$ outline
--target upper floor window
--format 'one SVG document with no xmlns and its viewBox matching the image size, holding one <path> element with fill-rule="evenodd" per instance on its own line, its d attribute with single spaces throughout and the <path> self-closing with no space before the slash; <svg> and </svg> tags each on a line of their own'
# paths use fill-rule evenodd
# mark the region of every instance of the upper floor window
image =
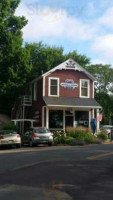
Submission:
<svg viewBox="0 0 113 200">
<path fill-rule="evenodd" d="M 59 96 L 59 78 L 51 78 L 53 77 L 49 78 L 49 96 Z"/>
<path fill-rule="evenodd" d="M 84 97 L 89 98 L 89 80 L 81 79 L 80 82 L 80 97 Z"/>
</svg>

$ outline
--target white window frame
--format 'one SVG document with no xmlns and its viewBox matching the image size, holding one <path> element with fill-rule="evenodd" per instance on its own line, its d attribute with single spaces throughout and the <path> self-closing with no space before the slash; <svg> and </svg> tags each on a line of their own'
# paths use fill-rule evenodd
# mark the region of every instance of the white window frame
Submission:
<svg viewBox="0 0 113 200">
<path fill-rule="evenodd" d="M 55 97 L 59 97 L 59 78 L 53 77 L 49 77 L 49 82 L 48 86 L 49 96 Z M 50 90 L 51 84 L 51 80 L 57 80 L 57 85 L 58 83 L 57 87 L 58 85 L 57 90 L 57 95 L 52 95 L 50 94 L 51 88 Z"/>
<path fill-rule="evenodd" d="M 80 79 L 80 98 L 89 98 L 90 96 L 90 80 L 86 79 Z M 88 84 L 88 96 L 83 96 L 81 95 L 81 91 L 82 81 L 86 81 Z"/>
</svg>

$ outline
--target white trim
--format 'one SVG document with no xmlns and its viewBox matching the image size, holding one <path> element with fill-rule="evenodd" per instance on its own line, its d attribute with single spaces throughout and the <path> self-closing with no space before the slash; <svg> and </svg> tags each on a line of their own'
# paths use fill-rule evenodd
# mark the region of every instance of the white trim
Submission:
<svg viewBox="0 0 113 200">
<path fill-rule="evenodd" d="M 45 77 L 43 77 L 43 98 L 45 95 Z"/>
<path fill-rule="evenodd" d="M 46 128 L 49 128 L 49 109 L 50 108 L 46 107 Z"/>
<path fill-rule="evenodd" d="M 95 118 L 95 113 L 93 108 L 92 111 L 92 118 Z"/>
<path fill-rule="evenodd" d="M 14 119 L 10 121 L 16 122 L 27 121 L 32 122 L 36 122 L 38 120 L 28 119 Z"/>
<path fill-rule="evenodd" d="M 82 98 L 89 98 L 90 96 L 90 80 L 88 79 L 80 79 L 80 83 L 79 92 L 79 97 Z M 88 84 L 88 96 L 82 96 L 81 93 L 81 87 L 82 83 L 81 85 L 82 81 L 86 81 Z"/>
<path fill-rule="evenodd" d="M 96 117 L 97 123 L 97 128 L 96 126 L 97 130 L 96 128 L 97 133 L 98 133 L 100 126 L 100 122 L 97 120 L 99 115 L 99 109 L 97 109 Z"/>
<path fill-rule="evenodd" d="M 55 77 L 49 77 L 48 91 L 48 96 L 57 97 L 59 97 L 59 81 L 60 83 L 59 78 Z M 52 80 L 57 80 L 57 95 L 51 95 L 50 93 L 50 89 L 51 83 L 50 85 L 51 81 Z"/>
<path fill-rule="evenodd" d="M 98 109 L 103 107 L 99 106 L 101 107 L 97 106 L 74 106 L 70 105 L 72 106 L 68 105 L 52 105 L 50 104 L 46 106 L 51 107 L 62 107 L 66 108 L 64 107 L 71 108 L 90 108 L 88 109 L 93 108 L 97 108 Z"/>
<path fill-rule="evenodd" d="M 73 111 L 73 127 L 75 127 L 75 111 Z"/>
<path fill-rule="evenodd" d="M 44 105 L 42 108 L 42 127 L 44 127 Z"/>
<path fill-rule="evenodd" d="M 95 82 L 93 80 L 93 99 L 95 96 L 95 85 L 94 87 Z"/>
<path fill-rule="evenodd" d="M 91 109 L 89 112 L 89 128 L 91 128 Z"/>
<path fill-rule="evenodd" d="M 65 117 L 66 119 L 65 113 L 65 109 L 63 109 L 63 129 L 65 133 Z"/>
</svg>

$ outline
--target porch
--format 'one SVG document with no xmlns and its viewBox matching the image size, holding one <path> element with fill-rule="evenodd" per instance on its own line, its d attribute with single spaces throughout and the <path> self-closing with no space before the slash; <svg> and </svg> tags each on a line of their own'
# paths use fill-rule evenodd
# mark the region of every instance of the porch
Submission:
<svg viewBox="0 0 113 200">
<path fill-rule="evenodd" d="M 66 127 L 74 127 L 83 126 L 89 128 L 91 128 L 91 119 L 94 118 L 98 119 L 99 114 L 101 107 L 95 100 L 96 99 L 82 98 L 72 98 L 54 97 L 44 97 L 44 100 L 46 104 L 46 106 L 43 106 L 42 111 L 42 126 L 48 128 L 52 130 L 61 130 L 65 131 L 66 129 Z M 99 122 L 97 119 L 97 132 L 99 129 Z"/>
<path fill-rule="evenodd" d="M 96 118 L 97 120 L 99 113 L 99 109 L 85 108 L 79 109 L 71 107 L 72 108 L 66 107 L 68 108 L 51 107 L 47 106 L 49 107 L 43 107 L 42 116 L 42 127 L 45 127 L 50 129 L 51 130 L 63 130 L 65 133 L 66 127 L 75 127 L 82 126 L 87 128 L 91 128 L 91 120 L 92 118 Z M 99 129 L 99 121 L 97 121 L 97 132 Z"/>
</svg>

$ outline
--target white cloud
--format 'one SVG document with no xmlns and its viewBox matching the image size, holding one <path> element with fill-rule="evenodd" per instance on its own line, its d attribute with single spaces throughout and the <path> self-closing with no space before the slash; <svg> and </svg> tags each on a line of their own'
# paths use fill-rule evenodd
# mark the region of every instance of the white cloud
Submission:
<svg viewBox="0 0 113 200">
<path fill-rule="evenodd" d="M 39 6 L 35 7 L 31 5 L 27 6 L 25 4 L 21 4 L 17 10 L 16 14 L 19 15 L 24 15 L 28 20 L 29 21 L 27 26 L 23 29 L 24 37 L 25 40 L 30 40 L 34 41 L 39 40 L 43 40 L 45 37 L 48 38 L 54 37 L 59 39 L 60 38 L 67 39 L 72 41 L 75 42 L 79 40 L 83 40 L 81 41 L 87 40 L 91 40 L 94 36 L 96 29 L 94 28 L 89 24 L 82 23 L 82 22 L 73 16 L 69 16 L 66 10 L 61 9 L 57 9 L 57 10 L 47 7 L 41 7 Z"/>
<path fill-rule="evenodd" d="M 99 53 L 107 58 L 113 58 L 113 34 L 110 34 L 102 36 L 96 38 L 92 46 L 92 48 L 94 51 Z"/>
<path fill-rule="evenodd" d="M 83 18 L 77 18 L 77 16 L 69 14 L 69 10 L 61 8 L 62 7 L 57 6 L 56 8 L 40 6 L 40 0 L 32 0 L 32 3 L 30 3 L 30 0 L 23 0 L 19 7 L 18 8 L 16 14 L 21 16 L 23 15 L 28 19 L 28 23 L 24 29 L 23 30 L 24 41 L 33 41 L 35 42 L 41 40 L 45 40 L 49 42 L 52 40 L 52 44 L 57 44 L 58 46 L 58 40 L 60 45 L 61 40 L 62 41 L 70 41 L 70 50 L 71 48 L 71 44 L 73 43 L 77 44 L 76 43 L 80 44 L 80 48 L 82 48 L 81 45 L 82 47 L 84 41 L 89 42 L 84 44 L 88 45 L 84 47 L 83 48 L 84 49 L 88 48 L 87 49 L 92 56 L 96 57 L 96 54 L 98 59 L 91 61 L 95 64 L 96 64 L 100 63 L 105 64 L 106 60 L 108 64 L 112 60 L 113 62 L 113 36 L 112 32 L 113 26 L 113 7 L 109 8 L 101 17 L 96 17 L 96 13 L 98 13 L 98 8 L 96 11 L 96 3 L 90 1 L 87 7 L 88 11 L 87 10 L 88 14 Z M 112 28 L 108 30 L 107 31 L 106 27 Z M 90 17 L 95 16 L 95 19 Z M 38 2 L 37 4 L 35 3 Z"/>
<path fill-rule="evenodd" d="M 101 64 L 105 65 L 106 63 L 106 62 L 100 59 L 94 59 L 90 62 L 95 65 L 97 64 Z"/>
<path fill-rule="evenodd" d="M 101 25 L 112 28 L 113 30 L 113 7 L 112 7 L 108 9 L 104 15 L 100 17 L 98 21 L 100 25 Z"/>
</svg>

